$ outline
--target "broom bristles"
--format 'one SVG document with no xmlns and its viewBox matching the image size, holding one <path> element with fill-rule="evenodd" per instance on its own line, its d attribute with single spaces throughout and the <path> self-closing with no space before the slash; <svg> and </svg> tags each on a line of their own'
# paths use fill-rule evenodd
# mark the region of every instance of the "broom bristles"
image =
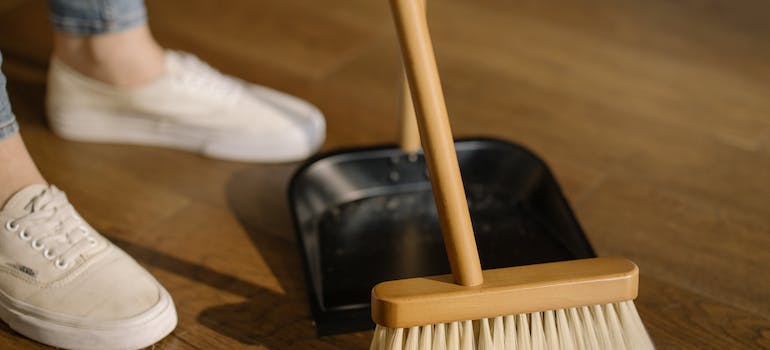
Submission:
<svg viewBox="0 0 770 350">
<path fill-rule="evenodd" d="M 418 327 L 392 329 L 378 325 L 369 350 L 562 350 L 587 350 L 591 349 L 636 350 L 654 349 L 654 345 L 649 337 L 632 300 L 618 303 L 554 310 L 471 321 L 464 321 Z"/>
</svg>

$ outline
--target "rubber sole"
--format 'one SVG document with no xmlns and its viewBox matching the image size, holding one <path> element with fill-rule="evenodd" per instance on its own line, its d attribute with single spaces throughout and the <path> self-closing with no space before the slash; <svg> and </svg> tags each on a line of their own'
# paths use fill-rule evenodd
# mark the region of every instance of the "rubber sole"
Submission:
<svg viewBox="0 0 770 350">
<path fill-rule="evenodd" d="M 43 312 L 33 313 L 27 310 L 31 307 L 13 299 L 4 294 L 0 294 L 0 318 L 14 330 L 27 337 L 41 343 L 65 349 L 90 350 L 131 350 L 144 348 L 156 343 L 172 332 L 177 324 L 177 316 L 172 299 L 165 290 L 162 290 L 160 300 L 153 308 L 142 314 L 128 319 L 102 322 L 97 325 L 86 326 L 81 323 L 71 319 L 65 321 L 64 318 L 54 320 L 52 315 L 43 315 Z"/>
<path fill-rule="evenodd" d="M 211 158 L 240 161 L 276 163 L 302 160 L 313 154 L 324 140 L 322 136 L 319 141 L 315 135 L 303 135 L 295 139 L 308 141 L 287 142 L 284 136 L 268 134 L 257 136 L 222 132 L 202 127 L 182 125 L 149 119 L 144 117 L 112 112 L 100 112 L 86 111 L 74 113 L 69 111 L 66 117 L 49 112 L 49 123 L 54 133 L 67 140 L 86 142 L 156 146 L 170 148 L 197 153 Z M 313 128 L 323 128 L 326 126 L 318 125 Z"/>
</svg>

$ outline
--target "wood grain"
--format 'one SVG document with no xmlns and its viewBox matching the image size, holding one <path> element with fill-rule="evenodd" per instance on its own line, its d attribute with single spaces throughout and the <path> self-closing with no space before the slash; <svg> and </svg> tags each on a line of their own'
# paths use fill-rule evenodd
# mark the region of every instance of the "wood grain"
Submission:
<svg viewBox="0 0 770 350">
<path fill-rule="evenodd" d="M 556 1 L 447 0 L 432 2 L 427 10 L 452 125 L 455 134 L 495 136 L 525 145 L 544 158 L 553 169 L 595 248 L 602 255 L 624 255 L 640 265 L 640 295 L 636 303 L 653 339 L 660 349 L 770 349 L 770 286 L 766 277 L 770 259 L 770 79 L 770 6 L 762 0 L 638 1 Z M 83 144 L 58 140 L 45 126 L 43 103 L 46 64 L 50 45 L 45 1 L 16 0 L 0 5 L 0 44 L 14 109 L 31 152 L 48 179 L 67 191 L 82 215 L 145 266 L 171 291 L 180 312 L 180 326 L 154 349 L 367 349 L 371 331 L 318 339 L 314 334 L 284 189 L 297 164 L 262 166 L 211 160 L 181 152 L 144 147 Z M 164 46 L 193 51 L 223 71 L 296 94 L 318 105 L 327 115 L 329 133 L 324 149 L 397 142 L 401 66 L 387 1 L 342 0 L 326 3 L 299 0 L 226 2 L 166 0 L 148 2 L 151 25 Z M 0 349 L 44 349 L 4 326 L 0 328 Z"/>
</svg>

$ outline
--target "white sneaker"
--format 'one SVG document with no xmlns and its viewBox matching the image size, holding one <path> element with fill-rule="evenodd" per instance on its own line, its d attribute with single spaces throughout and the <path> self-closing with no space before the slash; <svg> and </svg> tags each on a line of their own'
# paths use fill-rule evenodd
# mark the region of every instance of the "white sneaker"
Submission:
<svg viewBox="0 0 770 350">
<path fill-rule="evenodd" d="M 66 195 L 53 186 L 31 185 L 16 193 L 0 211 L 0 312 L 0 318 L 16 331 L 38 342 L 66 349 L 139 349 L 155 343 L 167 335 L 175 328 L 177 321 L 176 312 L 170 295 L 151 275 L 120 249 L 112 244 L 85 223 L 68 201 Z"/>
<path fill-rule="evenodd" d="M 276 162 L 301 160 L 316 152 L 325 139 L 325 123 L 322 113 L 314 106 L 298 98 L 261 86 L 223 75 L 192 55 L 180 52 L 166 51 L 166 71 L 162 77 L 140 88 L 130 89 L 117 88 L 82 75 L 55 58 L 50 61 L 47 98 L 48 119 L 54 132 L 65 139 L 94 142 L 139 144 L 168 147 L 197 152 L 210 157 L 243 161 Z"/>
</svg>

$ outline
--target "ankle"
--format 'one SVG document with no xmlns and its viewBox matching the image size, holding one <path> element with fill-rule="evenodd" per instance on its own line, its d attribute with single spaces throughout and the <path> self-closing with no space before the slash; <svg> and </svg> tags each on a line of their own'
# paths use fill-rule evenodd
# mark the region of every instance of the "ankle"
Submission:
<svg viewBox="0 0 770 350">
<path fill-rule="evenodd" d="M 21 137 L 17 134 L 1 141 L 0 142 L 0 169 L 0 209 L 5 204 L 7 200 L 24 187 L 34 184 L 45 184 L 47 183 L 28 154 Z"/>
<path fill-rule="evenodd" d="M 81 36 L 60 32 L 54 32 L 54 56 L 72 68 L 89 77 L 119 87 L 136 87 L 151 81 L 162 75 L 165 69 L 165 59 L 164 50 L 159 46 L 150 33 L 147 26 L 142 26 L 125 31 L 89 36 Z"/>
</svg>

